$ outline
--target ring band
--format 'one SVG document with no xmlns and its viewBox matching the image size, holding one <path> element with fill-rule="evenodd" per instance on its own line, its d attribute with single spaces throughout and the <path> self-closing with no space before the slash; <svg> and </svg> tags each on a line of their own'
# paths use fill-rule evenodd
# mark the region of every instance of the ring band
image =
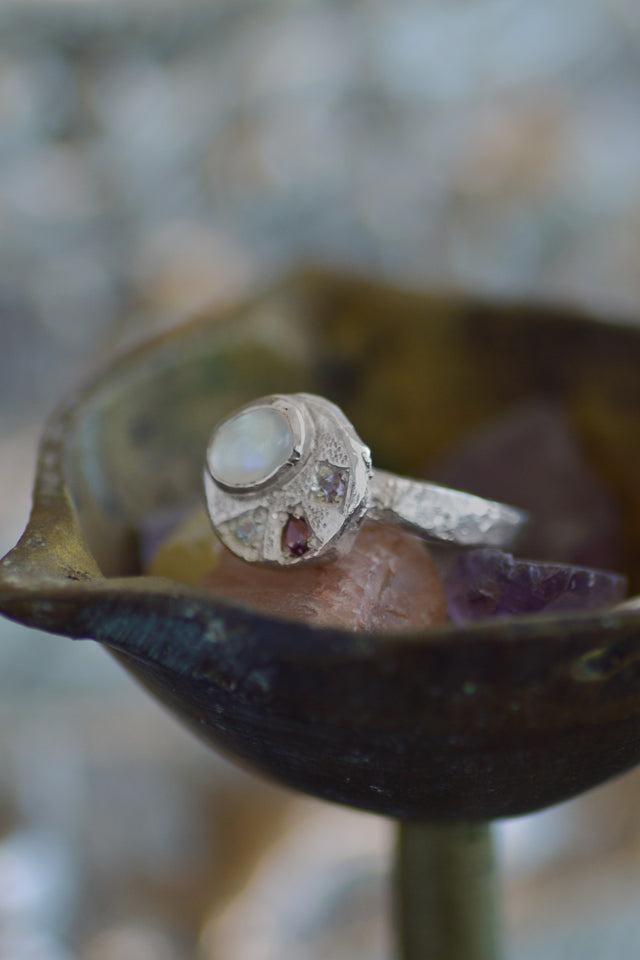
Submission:
<svg viewBox="0 0 640 960">
<path fill-rule="evenodd" d="M 303 562 L 335 559 L 349 552 L 364 519 L 398 525 L 427 540 L 469 547 L 479 546 L 510 547 L 529 517 L 524 510 L 426 482 L 405 478 L 372 467 L 370 452 L 342 411 L 325 398 L 303 393 L 263 397 L 233 413 L 217 425 L 208 443 L 204 476 L 207 504 L 212 523 L 220 539 L 236 555 L 247 561 L 289 566 Z"/>
</svg>

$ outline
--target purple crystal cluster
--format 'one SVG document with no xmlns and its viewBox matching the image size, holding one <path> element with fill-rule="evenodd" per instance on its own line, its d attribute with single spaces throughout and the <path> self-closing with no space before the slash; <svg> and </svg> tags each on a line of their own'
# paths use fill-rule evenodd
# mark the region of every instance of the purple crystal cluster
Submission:
<svg viewBox="0 0 640 960">
<path fill-rule="evenodd" d="M 449 567 L 444 577 L 444 583 L 451 619 L 457 623 L 494 617 L 551 612 L 576 611 L 608 606 L 621 601 L 626 594 L 627 582 L 624 576 L 611 572 L 558 563 L 521 560 L 508 553 L 497 549 L 483 548 L 460 554 Z"/>
<path fill-rule="evenodd" d="M 625 599 L 627 584 L 626 578 L 603 568 L 619 569 L 622 558 L 622 526 L 619 510 L 589 462 L 565 411 L 556 403 L 534 399 L 517 406 L 475 434 L 428 471 L 430 478 L 447 485 L 528 509 L 532 519 L 518 542 L 518 552 L 535 560 L 520 559 L 497 549 L 480 549 L 462 553 L 449 562 L 442 572 L 452 621 L 457 622 L 514 615 L 591 609 L 611 605 Z"/>
</svg>

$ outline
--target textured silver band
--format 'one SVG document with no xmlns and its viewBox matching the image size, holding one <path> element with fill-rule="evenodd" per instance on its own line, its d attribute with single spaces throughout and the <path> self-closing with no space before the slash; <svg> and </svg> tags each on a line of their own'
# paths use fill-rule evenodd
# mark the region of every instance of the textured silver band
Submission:
<svg viewBox="0 0 640 960">
<path fill-rule="evenodd" d="M 480 546 L 507 547 L 514 543 L 528 518 L 525 512 L 513 507 L 427 482 L 404 478 L 383 470 L 375 469 L 372 474 L 366 519 L 395 524 L 423 538 L 467 547 Z"/>
</svg>

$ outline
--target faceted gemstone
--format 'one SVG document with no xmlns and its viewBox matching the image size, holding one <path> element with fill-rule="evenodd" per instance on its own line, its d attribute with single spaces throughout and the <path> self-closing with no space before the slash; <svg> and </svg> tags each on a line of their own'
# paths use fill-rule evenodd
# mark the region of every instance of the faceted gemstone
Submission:
<svg viewBox="0 0 640 960">
<path fill-rule="evenodd" d="M 452 621 L 457 622 L 512 615 L 592 609 L 612 605 L 623 599 L 626 593 L 626 577 L 615 573 L 570 565 L 514 559 L 511 554 L 495 549 L 483 548 L 462 553 L 452 562 L 444 576 L 444 583 Z"/>
<path fill-rule="evenodd" d="M 246 544 L 250 544 L 254 539 L 258 531 L 257 524 L 249 517 L 243 517 L 238 522 L 235 528 L 235 533 L 238 539 Z"/>
<path fill-rule="evenodd" d="M 347 486 L 344 472 L 338 469 L 333 467 L 328 463 L 322 463 L 317 468 L 315 477 L 312 486 L 312 491 L 318 499 L 330 503 L 340 503 L 344 498 Z"/>
<path fill-rule="evenodd" d="M 281 411 L 273 407 L 258 407 L 242 412 L 228 420 L 218 428 L 209 452 L 209 466 L 214 477 L 224 483 L 235 486 L 258 483 L 266 479 L 287 462 L 293 451 L 293 436 L 287 419 Z"/>
<path fill-rule="evenodd" d="M 283 549 L 287 551 L 292 556 L 297 557 L 301 556 L 307 552 L 309 548 L 308 541 L 310 534 L 309 526 L 303 518 L 289 516 L 284 528 L 282 537 Z"/>
</svg>

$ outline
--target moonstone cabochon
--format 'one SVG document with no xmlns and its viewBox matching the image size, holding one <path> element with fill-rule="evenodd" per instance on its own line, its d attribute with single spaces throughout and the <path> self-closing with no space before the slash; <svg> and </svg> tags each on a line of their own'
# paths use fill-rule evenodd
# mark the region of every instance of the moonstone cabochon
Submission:
<svg viewBox="0 0 640 960">
<path fill-rule="evenodd" d="M 55 633 L 99 640 L 149 690 L 211 745 L 289 787 L 351 806 L 405 819 L 474 821 L 527 813 L 574 796 L 640 762 L 640 605 L 575 614 L 524 617 L 443 627 L 403 636 L 314 627 L 218 601 L 206 590 L 139 574 L 132 534 L 143 516 L 200 500 L 203 453 L 214 421 L 255 397 L 281 391 L 330 393 L 376 448 L 381 466 L 409 476 L 472 428 L 543 390 L 569 408 L 602 478 L 624 505 L 627 566 L 632 592 L 640 581 L 640 330 L 611 322 L 599 323 L 565 310 L 410 292 L 350 277 L 311 274 L 295 277 L 241 307 L 182 328 L 118 361 L 57 412 L 42 438 L 31 519 L 20 544 L 0 563 L 0 610 L 17 621 Z"/>
<path fill-rule="evenodd" d="M 208 463 L 214 478 L 228 485 L 243 485 L 263 482 L 285 464 L 293 452 L 294 443 L 291 428 L 285 414 L 274 407 L 258 406 L 241 412 L 222 423 L 217 429 L 209 447 Z"/>
</svg>

